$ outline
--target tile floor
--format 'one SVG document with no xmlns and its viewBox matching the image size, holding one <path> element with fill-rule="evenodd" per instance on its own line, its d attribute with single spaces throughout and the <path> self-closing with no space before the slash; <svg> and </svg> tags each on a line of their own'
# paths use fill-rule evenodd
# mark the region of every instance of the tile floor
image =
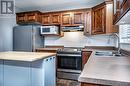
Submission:
<svg viewBox="0 0 130 86">
<path fill-rule="evenodd" d="M 57 86 L 80 86 L 80 83 L 77 81 L 69 80 L 61 79 L 57 79 Z"/>
</svg>

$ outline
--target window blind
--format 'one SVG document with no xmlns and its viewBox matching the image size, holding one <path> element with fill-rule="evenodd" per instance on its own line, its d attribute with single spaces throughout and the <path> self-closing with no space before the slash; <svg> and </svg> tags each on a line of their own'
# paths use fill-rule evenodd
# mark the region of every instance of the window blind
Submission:
<svg viewBox="0 0 130 86">
<path fill-rule="evenodd" d="M 130 43 L 130 25 L 120 25 L 119 28 L 119 33 L 120 39 L 120 43 Z"/>
</svg>

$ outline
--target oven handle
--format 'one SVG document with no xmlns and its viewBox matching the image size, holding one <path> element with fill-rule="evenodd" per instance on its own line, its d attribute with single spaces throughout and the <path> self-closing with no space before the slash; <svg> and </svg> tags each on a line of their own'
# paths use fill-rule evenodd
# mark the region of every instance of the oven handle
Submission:
<svg viewBox="0 0 130 86">
<path fill-rule="evenodd" d="M 57 56 L 65 56 L 76 57 L 81 57 L 81 55 L 69 54 L 57 54 Z"/>
</svg>

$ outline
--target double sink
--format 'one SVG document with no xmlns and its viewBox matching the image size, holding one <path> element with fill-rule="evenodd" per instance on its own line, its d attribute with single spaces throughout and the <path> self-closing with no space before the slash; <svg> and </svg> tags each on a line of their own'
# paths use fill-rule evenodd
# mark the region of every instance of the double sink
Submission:
<svg viewBox="0 0 130 86">
<path fill-rule="evenodd" d="M 117 56 L 118 57 L 123 56 L 121 53 L 109 51 L 96 51 L 95 54 L 97 56 L 111 56 L 109 57 L 113 56 Z"/>
</svg>

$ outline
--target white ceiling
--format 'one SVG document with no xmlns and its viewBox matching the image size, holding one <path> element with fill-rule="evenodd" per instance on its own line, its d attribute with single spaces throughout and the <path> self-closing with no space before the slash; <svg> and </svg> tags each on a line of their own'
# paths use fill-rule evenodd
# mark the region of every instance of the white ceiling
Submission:
<svg viewBox="0 0 130 86">
<path fill-rule="evenodd" d="M 90 8 L 98 4 L 103 2 L 105 0 L 15 0 L 16 6 L 16 12 L 25 11 L 38 10 L 44 12 L 48 11 L 52 11 L 67 10 L 75 9 L 86 8 Z"/>
</svg>

